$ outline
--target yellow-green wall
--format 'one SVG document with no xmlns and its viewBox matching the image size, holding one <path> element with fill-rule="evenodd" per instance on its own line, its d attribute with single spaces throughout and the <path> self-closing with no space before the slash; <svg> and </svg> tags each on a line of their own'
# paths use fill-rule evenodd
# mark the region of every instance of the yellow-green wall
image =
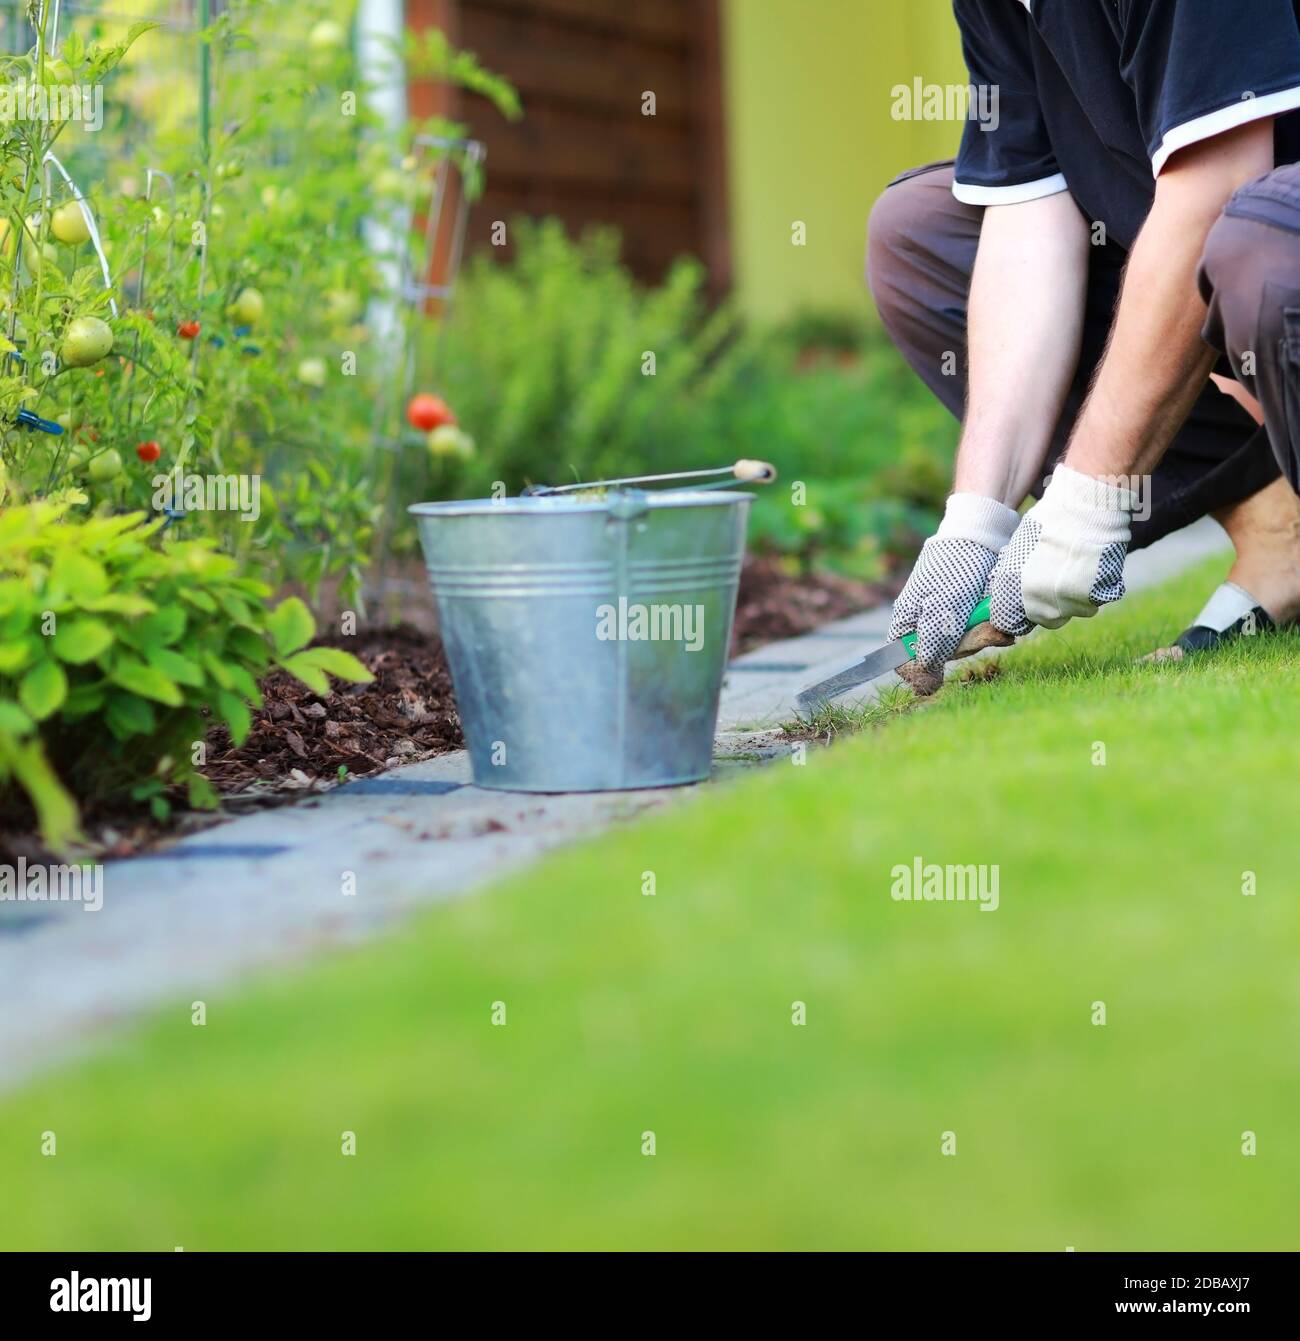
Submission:
<svg viewBox="0 0 1300 1341">
<path fill-rule="evenodd" d="M 893 120 L 891 90 L 916 78 L 945 85 L 965 78 L 951 7 L 946 0 L 723 0 L 722 14 L 731 227 L 735 289 L 742 306 L 755 317 L 778 318 L 803 308 L 869 311 L 862 277 L 866 218 L 872 203 L 890 177 L 914 164 L 952 156 L 960 136 L 960 123 Z M 791 244 L 793 222 L 807 224 L 806 246 Z"/>
</svg>

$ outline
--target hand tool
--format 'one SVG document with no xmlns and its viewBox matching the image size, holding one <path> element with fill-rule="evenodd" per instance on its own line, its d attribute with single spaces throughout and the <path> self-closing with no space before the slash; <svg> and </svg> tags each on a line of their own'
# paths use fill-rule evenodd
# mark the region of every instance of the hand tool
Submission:
<svg viewBox="0 0 1300 1341">
<path fill-rule="evenodd" d="M 916 633 L 912 632 L 879 648 L 840 672 L 801 691 L 795 699 L 796 711 L 801 719 L 808 722 L 820 711 L 829 706 L 832 700 L 851 690 L 903 665 L 916 656 Z M 990 602 L 986 597 L 971 613 L 966 625 L 967 631 L 989 620 Z"/>
</svg>

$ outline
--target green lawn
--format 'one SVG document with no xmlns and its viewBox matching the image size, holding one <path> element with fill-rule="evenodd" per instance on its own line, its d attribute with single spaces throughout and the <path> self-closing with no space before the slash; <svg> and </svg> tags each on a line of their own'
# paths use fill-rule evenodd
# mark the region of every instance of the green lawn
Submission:
<svg viewBox="0 0 1300 1341">
<path fill-rule="evenodd" d="M 1177 632 L 1220 572 L 1200 574 L 1006 655 L 1001 675 L 960 687 L 796 767 L 786 764 L 556 858 L 499 889 L 426 915 L 391 939 L 240 996 L 209 996 L 207 1028 L 191 1026 L 189 995 L 111 1052 L 0 1104 L 0 1248 L 555 1248 L 692 1247 L 1118 1250 L 1300 1247 L 1300 903 L 1296 879 L 1297 639 L 1258 640 L 1222 657 L 1180 667 L 1133 667 L 1132 655 Z M 999 866 L 1000 908 L 891 900 L 891 867 L 917 858 Z M 57 1158 L 39 1154 L 45 1130 L 57 1132 Z M 357 1156 L 340 1155 L 342 1132 L 356 1132 Z M 1242 896 L 1244 871 L 1255 872 L 1258 894 Z M 1246 1131 L 1257 1133 L 1258 1154 L 1241 1154 Z M 956 1156 L 941 1154 L 943 1133 L 956 1133 Z M 806 1003 L 807 1024 L 790 1023 L 795 1001 Z M 642 1155 L 642 1132 L 655 1132 L 656 1154 Z"/>
</svg>

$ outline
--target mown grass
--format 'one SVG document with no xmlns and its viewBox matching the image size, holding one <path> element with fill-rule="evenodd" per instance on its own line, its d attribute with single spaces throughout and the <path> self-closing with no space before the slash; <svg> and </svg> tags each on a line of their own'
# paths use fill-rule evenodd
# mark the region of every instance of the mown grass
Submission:
<svg viewBox="0 0 1300 1341">
<path fill-rule="evenodd" d="M 241 993 L 209 993 L 207 1027 L 191 1026 L 189 993 L 103 1056 L 40 1082 L 0 1105 L 0 1246 L 8 1248 L 565 1248 L 1278 1249 L 1299 1247 L 1300 915 L 1295 864 L 1297 639 L 1257 640 L 1216 658 L 1175 666 L 1134 666 L 1132 657 L 1176 633 L 1219 573 L 1207 570 L 1005 655 L 998 676 L 958 686 L 866 733 L 570 851 L 484 895 L 431 912 L 386 941 Z M 1000 907 L 895 901 L 892 869 L 916 859 L 997 866 Z M 58 1156 L 41 1157 L 43 1131 L 57 1132 Z M 356 1132 L 356 1157 L 339 1154 L 346 1131 Z"/>
</svg>

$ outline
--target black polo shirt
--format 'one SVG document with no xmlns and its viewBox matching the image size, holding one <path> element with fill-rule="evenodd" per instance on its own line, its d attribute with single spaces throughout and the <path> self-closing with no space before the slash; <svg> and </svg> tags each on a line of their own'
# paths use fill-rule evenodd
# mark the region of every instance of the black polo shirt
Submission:
<svg viewBox="0 0 1300 1341">
<path fill-rule="evenodd" d="M 954 195 L 975 205 L 1008 204 L 1069 190 L 1087 219 L 1104 222 L 1112 240 L 1129 249 L 1151 207 L 1157 177 L 1174 152 L 1260 118 L 1275 117 L 1276 163 L 1300 162 L 1300 0 L 953 0 L 972 84 L 997 87 L 997 103 L 976 99 L 990 130 L 974 120 L 967 122 L 956 167 Z"/>
</svg>

